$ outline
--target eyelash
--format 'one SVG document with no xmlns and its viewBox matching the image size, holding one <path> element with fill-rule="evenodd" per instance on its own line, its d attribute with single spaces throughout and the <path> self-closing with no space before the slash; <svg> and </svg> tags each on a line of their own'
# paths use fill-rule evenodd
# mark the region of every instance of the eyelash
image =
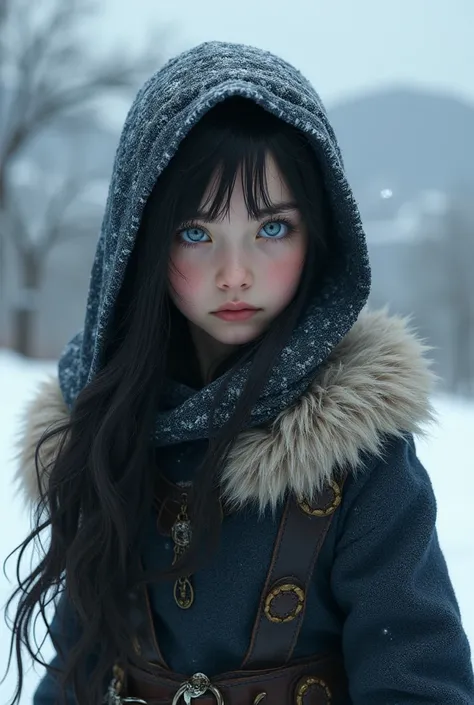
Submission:
<svg viewBox="0 0 474 705">
<path fill-rule="evenodd" d="M 271 223 L 282 223 L 289 229 L 285 236 L 278 238 L 261 238 L 265 241 L 274 241 L 276 242 L 288 240 L 294 233 L 296 229 L 295 225 L 288 219 L 284 217 L 275 218 L 274 216 L 261 223 L 259 230 Z M 197 228 L 205 230 L 197 221 L 190 221 L 184 223 L 177 232 L 178 237 L 183 231 L 192 228 Z M 183 240 L 179 240 L 180 246 L 187 248 L 194 248 L 202 244 L 209 244 L 206 242 L 202 242 L 190 243 Z"/>
</svg>

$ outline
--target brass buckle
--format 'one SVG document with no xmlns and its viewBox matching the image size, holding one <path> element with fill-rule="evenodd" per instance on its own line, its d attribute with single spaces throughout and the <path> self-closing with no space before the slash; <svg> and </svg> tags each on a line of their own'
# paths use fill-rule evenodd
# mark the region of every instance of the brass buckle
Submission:
<svg viewBox="0 0 474 705">
<path fill-rule="evenodd" d="M 208 677 L 202 673 L 195 673 L 189 680 L 182 683 L 180 687 L 173 698 L 172 705 L 178 705 L 180 698 L 183 697 L 186 705 L 190 705 L 192 699 L 198 698 L 206 692 L 209 691 L 216 697 L 217 705 L 224 705 L 224 699 L 220 691 L 213 685 L 211 683 Z"/>
</svg>

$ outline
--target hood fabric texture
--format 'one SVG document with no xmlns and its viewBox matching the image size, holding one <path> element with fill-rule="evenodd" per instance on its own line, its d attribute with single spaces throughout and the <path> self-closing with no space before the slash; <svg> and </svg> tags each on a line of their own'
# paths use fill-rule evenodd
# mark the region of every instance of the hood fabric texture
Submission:
<svg viewBox="0 0 474 705">
<path fill-rule="evenodd" d="M 385 311 L 371 312 L 364 310 L 351 330 L 333 350 L 312 380 L 308 388 L 294 403 L 283 410 L 272 422 L 260 428 L 246 429 L 237 437 L 220 477 L 222 497 L 230 507 L 239 508 L 250 502 L 262 511 L 268 507 L 275 508 L 288 491 L 300 496 L 311 498 L 338 475 L 341 468 L 355 473 L 364 466 L 364 457 L 383 457 L 387 437 L 400 437 L 406 434 L 423 434 L 425 425 L 434 420 L 430 397 L 435 378 L 424 355 L 427 348 L 408 328 L 406 319 L 388 316 Z M 16 481 L 27 502 L 38 502 L 39 492 L 35 464 L 36 447 L 45 430 L 60 426 L 67 420 L 69 413 L 55 377 L 44 381 L 25 412 L 22 434 L 18 441 L 19 461 Z M 44 490 L 47 484 L 47 467 L 54 461 L 59 443 L 55 436 L 41 447 L 40 466 L 46 468 L 40 482 Z"/>
<path fill-rule="evenodd" d="M 65 403 L 70 409 L 80 392 L 102 368 L 107 331 L 128 260 L 132 251 L 146 201 L 158 177 L 169 163 L 183 139 L 206 112 L 218 103 L 232 96 L 246 97 L 307 134 L 320 162 L 334 215 L 335 237 L 340 245 L 340 257 L 280 356 L 266 385 L 252 411 L 247 427 L 254 427 L 272 420 L 299 397 L 309 386 L 323 362 L 354 324 L 368 297 L 370 286 L 370 271 L 364 234 L 356 204 L 346 178 L 339 148 L 320 99 L 311 85 L 294 67 L 269 52 L 243 45 L 209 41 L 174 58 L 148 80 L 138 94 L 127 116 L 117 151 L 108 198 L 92 271 L 84 328 L 66 346 L 59 363 L 59 383 Z M 166 392 L 162 411 L 156 411 L 155 443 L 163 445 L 207 437 L 210 414 L 220 380 L 198 391 L 170 381 Z M 227 393 L 219 405 L 215 420 L 218 427 L 228 419 L 243 388 L 249 367 L 237 373 L 231 371 Z"/>
</svg>

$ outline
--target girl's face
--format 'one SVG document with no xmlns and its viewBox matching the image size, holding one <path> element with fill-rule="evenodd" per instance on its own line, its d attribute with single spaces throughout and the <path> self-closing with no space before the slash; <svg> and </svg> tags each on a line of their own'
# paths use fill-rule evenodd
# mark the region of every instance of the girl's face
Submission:
<svg viewBox="0 0 474 705">
<path fill-rule="evenodd" d="M 306 233 L 300 214 L 295 205 L 291 194 L 279 172 L 273 158 L 269 155 L 266 161 L 267 188 L 270 201 L 276 208 L 271 213 L 263 212 L 258 220 L 251 220 L 245 204 L 240 175 L 238 175 L 231 200 L 229 213 L 219 220 L 209 222 L 199 218 L 181 225 L 174 238 L 171 251 L 169 277 L 171 298 L 177 307 L 188 320 L 195 342 L 207 340 L 207 348 L 214 340 L 222 353 L 224 346 L 237 346 L 250 342 L 262 333 L 293 298 L 300 279 L 306 252 Z M 253 310 L 222 312 L 221 307 L 246 305 Z M 203 199 L 205 205 L 209 195 L 209 188 Z"/>
</svg>

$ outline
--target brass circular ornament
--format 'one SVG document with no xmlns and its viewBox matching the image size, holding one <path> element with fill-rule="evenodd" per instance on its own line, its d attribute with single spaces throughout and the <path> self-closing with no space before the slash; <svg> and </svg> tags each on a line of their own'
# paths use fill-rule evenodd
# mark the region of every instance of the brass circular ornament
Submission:
<svg viewBox="0 0 474 705">
<path fill-rule="evenodd" d="M 190 608 L 194 602 L 194 590 L 190 581 L 187 577 L 177 578 L 174 587 L 174 598 L 176 603 L 181 609 L 185 610 Z"/>
<path fill-rule="evenodd" d="M 295 584 L 286 583 L 274 587 L 268 594 L 265 600 L 264 612 L 268 620 L 274 623 L 285 623 L 294 620 L 303 609 L 305 601 L 305 594 L 303 589 Z M 280 597 L 285 597 L 290 595 L 295 598 L 295 606 L 292 612 L 284 615 L 278 615 L 272 607 L 272 604 L 274 600 Z"/>
<path fill-rule="evenodd" d="M 319 517 L 326 517 L 333 513 L 339 506 L 342 500 L 342 490 L 338 483 L 331 481 L 326 491 L 330 488 L 332 497 L 324 508 L 314 508 L 303 498 L 297 500 L 298 505 L 303 512 L 310 516 Z"/>
<path fill-rule="evenodd" d="M 319 693 L 317 694 L 322 694 L 326 699 L 325 705 L 330 705 L 331 701 L 332 701 L 331 692 L 325 681 L 320 678 L 312 676 L 308 676 L 298 685 L 296 693 L 296 705 L 305 705 L 305 698 L 312 689 L 314 693 L 315 686 Z M 310 699 L 309 702 L 313 702 Z"/>
</svg>

